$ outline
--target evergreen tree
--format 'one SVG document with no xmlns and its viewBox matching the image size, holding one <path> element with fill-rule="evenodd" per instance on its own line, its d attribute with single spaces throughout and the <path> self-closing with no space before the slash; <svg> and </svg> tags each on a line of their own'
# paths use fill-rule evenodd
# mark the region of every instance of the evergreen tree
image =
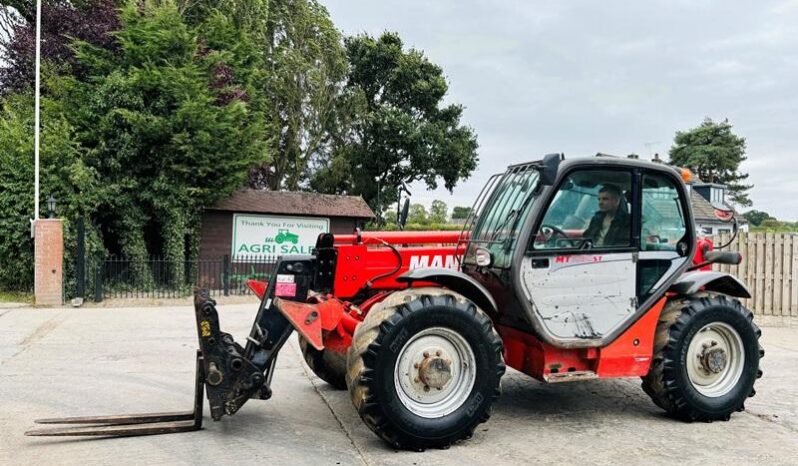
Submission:
<svg viewBox="0 0 798 466">
<path fill-rule="evenodd" d="M 99 173 L 103 190 L 98 219 L 117 242 L 122 253 L 135 260 L 144 260 L 150 254 L 160 253 L 175 261 L 182 261 L 186 248 L 186 235 L 196 227 L 201 207 L 212 205 L 244 184 L 250 166 L 269 157 L 266 147 L 266 127 L 262 114 L 265 102 L 254 91 L 263 79 L 261 56 L 256 44 L 228 18 L 216 12 L 196 26 L 188 25 L 174 2 L 167 0 L 158 2 L 128 3 L 121 11 L 121 29 L 114 34 L 119 50 L 115 53 L 85 42 L 75 43 L 78 63 L 86 69 L 86 78 L 65 77 L 56 91 L 83 151 L 86 163 Z M 147 243 L 144 231 L 157 231 L 159 241 Z M 148 281 L 146 270 L 141 269 L 141 280 Z"/>
<path fill-rule="evenodd" d="M 743 206 L 751 206 L 751 202 L 747 192 L 754 186 L 743 183 L 748 178 L 748 174 L 739 172 L 739 165 L 748 158 L 745 155 L 746 143 L 745 139 L 736 135 L 732 131 L 732 125 L 726 120 L 715 122 L 707 117 L 702 124 L 689 130 L 677 132 L 670 150 L 670 163 L 678 166 L 687 167 L 697 174 L 703 182 L 725 184 L 733 202 Z"/>
</svg>

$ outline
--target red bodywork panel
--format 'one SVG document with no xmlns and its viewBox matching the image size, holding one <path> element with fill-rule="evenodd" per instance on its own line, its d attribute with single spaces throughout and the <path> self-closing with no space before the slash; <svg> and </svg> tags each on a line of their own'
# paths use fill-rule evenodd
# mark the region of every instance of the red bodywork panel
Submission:
<svg viewBox="0 0 798 466">
<path fill-rule="evenodd" d="M 406 288 L 406 284 L 397 282 L 396 278 L 414 267 L 444 267 L 457 268 L 454 254 L 463 252 L 465 248 L 460 232 L 370 232 L 357 235 L 335 235 L 334 244 L 338 252 L 332 295 L 313 295 L 305 304 L 275 297 L 275 305 L 292 323 L 299 333 L 317 349 L 345 353 L 351 344 L 355 329 L 372 307 L 396 290 Z M 541 380 L 546 380 L 554 375 L 572 372 L 593 372 L 599 377 L 630 377 L 646 375 L 650 367 L 657 321 L 668 297 L 663 297 L 636 322 L 608 346 L 601 348 L 558 348 L 541 341 L 531 334 L 505 326 L 497 326 L 505 347 L 505 360 L 509 366 Z M 372 290 L 381 290 L 363 302 L 354 304 L 344 299 L 353 297 L 367 286 Z M 267 288 L 267 283 L 251 280 L 247 283 L 257 296 L 262 297 Z M 431 284 L 415 283 L 412 286 L 423 286 Z M 694 260 L 704 260 L 698 254 Z"/>
<path fill-rule="evenodd" d="M 406 284 L 397 282 L 395 278 L 414 268 L 459 268 L 455 256 L 465 251 L 465 244 L 461 242 L 458 250 L 458 240 L 467 239 L 467 235 L 457 231 L 437 232 L 366 232 L 359 235 L 335 235 L 334 243 L 338 253 L 333 286 L 333 294 L 340 298 L 351 298 L 368 285 L 373 290 L 393 290 L 407 288 Z M 382 277 L 373 282 L 368 282 L 376 277 Z M 400 257 L 390 247 L 395 247 Z M 423 286 L 426 284 L 418 283 L 413 286 Z"/>
<path fill-rule="evenodd" d="M 349 235 L 334 235 L 334 245 L 338 252 L 332 292 L 338 298 L 352 298 L 360 291 L 367 287 L 372 290 L 394 290 L 407 288 L 407 284 L 397 282 L 396 278 L 414 268 L 444 268 L 459 269 L 455 255 L 464 253 L 468 234 L 457 231 L 431 231 L 429 232 L 367 232 Z M 249 279 L 248 284 L 257 296 L 262 296 L 266 288 L 263 281 L 260 286 Z M 427 286 L 431 284 L 418 282 L 412 286 Z"/>
<path fill-rule="evenodd" d="M 361 310 L 351 303 L 329 296 L 325 297 L 314 297 L 309 304 L 276 298 L 273 303 L 292 324 L 302 336 L 306 338 L 315 349 L 321 350 L 331 346 L 341 347 L 343 353 L 351 343 L 351 339 L 355 329 L 360 322 Z M 333 336 L 338 340 L 338 344 L 333 344 L 331 340 Z M 323 338 L 326 333 L 327 337 Z"/>
<path fill-rule="evenodd" d="M 539 340 L 533 335 L 506 326 L 497 326 L 497 330 L 502 337 L 505 348 L 505 362 L 511 367 L 538 379 L 545 381 L 549 375 L 573 372 L 594 372 L 599 378 L 645 376 L 650 366 L 657 320 L 668 298 L 663 297 L 634 324 L 608 346 L 601 348 L 582 348 L 568 349 L 554 347 Z"/>
<path fill-rule="evenodd" d="M 697 265 L 701 264 L 705 262 L 704 253 L 714 250 L 714 243 L 710 238 L 706 237 L 699 237 L 697 240 L 697 245 L 695 254 L 693 258 L 693 265 Z M 696 270 L 707 271 L 711 271 L 711 264 L 707 264 Z"/>
<path fill-rule="evenodd" d="M 333 293 L 324 297 L 314 296 L 306 304 L 275 298 L 275 305 L 309 343 L 318 350 L 324 349 L 345 353 L 351 344 L 354 329 L 371 307 L 386 297 L 390 291 L 407 288 L 408 284 L 396 282 L 396 278 L 413 268 L 425 267 L 458 269 L 455 254 L 464 252 L 468 234 L 457 231 L 431 231 L 427 232 L 366 232 L 349 235 L 334 235 L 334 245 L 338 253 L 334 274 Z M 372 291 L 380 291 L 357 306 L 344 300 L 352 298 L 367 287 Z M 266 282 L 248 279 L 247 284 L 258 297 L 262 298 L 268 286 Z M 428 286 L 432 283 L 415 282 L 412 286 Z"/>
</svg>

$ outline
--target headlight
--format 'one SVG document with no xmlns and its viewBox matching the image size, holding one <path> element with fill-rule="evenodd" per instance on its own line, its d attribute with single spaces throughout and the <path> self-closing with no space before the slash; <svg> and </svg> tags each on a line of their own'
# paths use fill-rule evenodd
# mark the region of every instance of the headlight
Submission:
<svg viewBox="0 0 798 466">
<path fill-rule="evenodd" d="M 490 266 L 492 262 L 492 257 L 491 252 L 484 248 L 478 247 L 475 251 L 475 261 L 478 266 Z"/>
</svg>

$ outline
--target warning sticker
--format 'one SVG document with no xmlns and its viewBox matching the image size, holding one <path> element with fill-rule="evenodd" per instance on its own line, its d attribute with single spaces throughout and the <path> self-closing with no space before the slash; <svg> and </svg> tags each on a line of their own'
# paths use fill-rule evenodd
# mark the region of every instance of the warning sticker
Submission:
<svg viewBox="0 0 798 466">
<path fill-rule="evenodd" d="M 276 282 L 279 283 L 294 283 L 295 281 L 295 277 L 294 275 L 286 274 L 278 274 L 276 278 Z"/>
<path fill-rule="evenodd" d="M 276 283 L 275 295 L 279 297 L 292 297 L 296 296 L 296 289 L 297 285 L 294 283 L 280 283 Z"/>
<path fill-rule="evenodd" d="M 568 263 L 573 264 L 594 263 L 603 261 L 603 256 L 599 255 L 572 255 L 568 256 L 559 256 L 555 257 L 555 263 Z"/>
</svg>

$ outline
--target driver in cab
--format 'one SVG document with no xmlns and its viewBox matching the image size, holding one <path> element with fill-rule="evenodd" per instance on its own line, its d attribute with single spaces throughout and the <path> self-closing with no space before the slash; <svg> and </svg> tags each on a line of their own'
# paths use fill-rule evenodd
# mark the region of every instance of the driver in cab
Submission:
<svg viewBox="0 0 798 466">
<path fill-rule="evenodd" d="M 582 236 L 592 241 L 592 247 L 619 246 L 628 245 L 630 234 L 630 217 L 622 201 L 622 192 L 616 185 L 606 184 L 600 189 L 598 196 L 598 210 L 594 215 Z"/>
</svg>

